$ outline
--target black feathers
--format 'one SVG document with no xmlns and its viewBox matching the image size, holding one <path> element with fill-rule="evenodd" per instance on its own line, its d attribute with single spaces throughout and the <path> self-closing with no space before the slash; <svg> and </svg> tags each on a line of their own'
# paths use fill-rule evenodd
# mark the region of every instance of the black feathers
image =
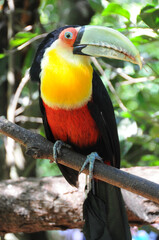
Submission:
<svg viewBox="0 0 159 240">
<path fill-rule="evenodd" d="M 118 168 L 120 167 L 120 149 L 118 136 L 117 129 L 114 112 L 112 103 L 109 96 L 107 91 L 103 83 L 97 73 L 94 70 L 93 77 L 93 92 L 92 101 L 88 103 L 88 106 L 93 118 L 94 118 L 99 129 L 100 130 L 104 145 L 100 147 L 102 152 L 102 157 L 103 157 L 107 160 L 111 160 L 111 165 Z"/>
</svg>

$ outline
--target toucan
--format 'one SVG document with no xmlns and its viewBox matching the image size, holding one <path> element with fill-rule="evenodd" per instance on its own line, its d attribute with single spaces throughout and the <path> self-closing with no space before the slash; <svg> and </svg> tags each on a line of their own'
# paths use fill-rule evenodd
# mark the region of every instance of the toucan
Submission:
<svg viewBox="0 0 159 240">
<path fill-rule="evenodd" d="M 61 148 L 64 144 L 69 144 L 76 152 L 87 155 L 86 161 L 84 166 L 88 163 L 92 166 L 96 158 L 106 164 L 109 164 L 117 168 L 120 168 L 120 149 L 116 123 L 113 106 L 107 91 L 102 81 L 97 73 L 93 68 L 91 64 L 91 57 L 103 57 L 123 60 L 138 64 L 141 68 L 141 59 L 138 51 L 127 37 L 115 30 L 107 27 L 86 25 L 82 26 L 72 25 L 59 28 L 49 33 L 39 46 L 31 67 L 30 72 L 31 80 L 39 82 L 39 100 L 43 121 L 45 131 L 47 139 L 54 143 L 54 156 L 56 160 Z M 93 185 L 88 194 L 83 206 L 83 214 L 85 223 L 83 231 L 87 240 L 127 240 L 131 239 L 130 230 L 120 189 L 107 183 L 100 181 L 96 179 L 92 179 Z M 78 186 L 78 172 L 62 165 L 57 163 L 65 179 L 73 186 Z"/>
</svg>

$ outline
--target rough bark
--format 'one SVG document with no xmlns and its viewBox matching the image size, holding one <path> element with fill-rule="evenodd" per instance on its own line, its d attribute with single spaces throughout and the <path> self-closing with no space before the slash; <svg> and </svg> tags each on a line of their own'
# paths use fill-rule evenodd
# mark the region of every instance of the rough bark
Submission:
<svg viewBox="0 0 159 240">
<path fill-rule="evenodd" d="M 82 207 L 85 196 L 84 192 L 85 178 L 83 174 L 80 177 L 80 185 L 78 189 L 72 187 L 67 183 L 63 177 L 48 177 L 36 179 L 34 178 L 21 178 L 17 180 L 7 180 L 0 182 L 0 234 L 4 234 L 8 232 L 35 232 L 47 230 L 78 228 L 82 228 L 83 224 L 82 215 Z M 148 223 L 159 223 L 159 205 L 144 198 L 124 190 L 122 193 L 126 204 L 129 221 L 130 225 L 142 225 Z M 149 167 L 147 168 L 132 168 L 126 171 L 137 173 L 140 177 L 144 173 L 149 178 L 152 174 L 155 181 L 159 183 L 158 167 Z"/>
<path fill-rule="evenodd" d="M 134 194 L 123 189 L 122 188 L 122 192 L 125 203 L 128 210 L 128 218 L 131 225 L 142 225 L 148 223 L 159 223 L 159 204 L 156 203 L 148 199 L 136 194 Z M 142 177 L 152 181 L 159 184 L 159 167 L 157 166 L 155 167 L 134 167 L 126 169 L 124 169 L 124 171 L 128 172 L 134 175 Z"/>
<path fill-rule="evenodd" d="M 0 230 L 1 234 L 9 232 L 15 233 L 18 232 L 36 232 L 40 231 L 58 229 L 77 228 L 81 228 L 83 223 L 82 220 L 82 208 L 83 192 L 69 186 L 62 177 L 51 178 L 48 177 L 39 179 L 30 178 L 28 179 L 22 178 L 16 181 L 12 180 L 8 180 L 0 182 Z"/>
</svg>

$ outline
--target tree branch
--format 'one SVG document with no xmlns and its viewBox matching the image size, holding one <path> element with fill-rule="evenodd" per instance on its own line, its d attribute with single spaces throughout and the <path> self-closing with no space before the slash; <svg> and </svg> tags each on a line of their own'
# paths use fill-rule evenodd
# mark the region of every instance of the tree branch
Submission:
<svg viewBox="0 0 159 240">
<path fill-rule="evenodd" d="M 98 179 L 109 183 L 118 187 L 123 188 L 127 190 L 147 198 L 154 202 L 159 203 L 159 185 L 155 183 L 123 171 L 107 165 L 97 162 L 96 161 L 94 171 L 94 177 Z M 52 161 L 54 160 L 52 154 L 53 144 L 38 134 L 25 129 L 17 125 L 12 123 L 1 117 L 0 120 L 0 133 L 12 138 L 27 148 L 27 153 L 35 159 L 40 158 L 50 159 Z M 59 163 L 79 171 L 85 160 L 85 156 L 78 154 L 73 151 L 69 149 L 63 148 L 61 157 L 59 157 L 58 161 Z M 88 174 L 88 167 L 82 172 Z"/>
<path fill-rule="evenodd" d="M 76 188 L 72 188 L 62 177 L 47 177 L 42 179 L 34 178 L 21 178 L 17 180 L 7 180 L 0 182 L 0 235 L 10 232 L 14 233 L 21 232 L 36 232 L 40 231 L 61 229 L 62 230 L 69 228 L 82 228 L 83 224 L 82 210 L 83 200 L 84 195 L 82 190 L 78 191 Z"/>
<path fill-rule="evenodd" d="M 28 178 L 21 178 L 17 180 L 6 180 L 0 182 L 0 235 L 10 232 L 14 233 L 21 232 L 34 232 L 59 229 L 63 230 L 67 228 L 82 228 L 83 224 L 82 207 L 83 207 L 84 195 L 83 191 L 85 183 L 85 179 L 84 174 L 80 174 L 80 182 L 79 189 L 74 188 L 67 183 L 63 177 Z M 128 218 L 131 225 L 137 225 L 139 226 L 148 223 L 150 224 L 155 223 L 159 223 L 159 205 L 149 201 L 142 197 L 133 194 L 124 190 L 122 193 L 127 207 Z M 159 180 L 157 172 L 155 168 L 132 168 L 130 171 L 136 173 L 137 169 L 139 175 L 145 173 L 151 178 L 152 172 L 155 179 Z"/>
</svg>

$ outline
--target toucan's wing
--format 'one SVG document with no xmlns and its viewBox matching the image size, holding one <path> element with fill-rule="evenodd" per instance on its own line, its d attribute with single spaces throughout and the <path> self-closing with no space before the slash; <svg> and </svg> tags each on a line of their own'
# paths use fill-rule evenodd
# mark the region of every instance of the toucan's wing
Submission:
<svg viewBox="0 0 159 240">
<path fill-rule="evenodd" d="M 120 189 L 105 182 L 98 180 L 94 180 L 94 186 L 95 194 L 90 191 L 84 203 L 83 209 L 83 213 L 85 221 L 84 227 L 83 231 L 87 240 L 96 240 L 94 239 L 103 240 L 107 239 L 110 240 L 115 240 L 119 239 L 126 240 L 130 240 L 131 238 L 130 230 Z M 100 78 L 96 72 L 94 72 L 93 77 L 93 92 L 92 101 L 88 102 L 88 107 L 99 129 L 101 136 L 95 147 L 98 151 L 99 155 L 105 160 L 110 160 L 111 164 L 116 167 L 120 167 L 120 152 L 119 143 L 116 124 L 113 107 L 110 99 L 106 89 Z"/>
<path fill-rule="evenodd" d="M 78 187 L 78 172 L 70 168 L 64 166 L 60 164 L 58 164 L 58 166 L 63 175 L 68 182 L 70 184 L 76 187 Z M 45 129 L 45 133 L 48 140 L 54 143 L 55 141 L 53 134 L 51 131 L 50 127 L 48 123 L 45 110 L 42 99 L 41 98 L 40 96 L 39 99 L 39 103 L 42 115 L 44 128 Z"/>
<path fill-rule="evenodd" d="M 88 106 L 92 116 L 96 122 L 102 136 L 103 143 L 97 143 L 102 145 L 98 147 L 100 148 L 100 152 L 108 159 L 105 160 L 110 160 L 111 164 L 112 165 L 119 168 L 120 166 L 120 150 L 116 123 L 115 119 L 113 106 L 107 91 L 102 81 L 96 72 L 94 70 L 93 77 L 93 92 L 92 101 L 88 102 Z"/>
</svg>

